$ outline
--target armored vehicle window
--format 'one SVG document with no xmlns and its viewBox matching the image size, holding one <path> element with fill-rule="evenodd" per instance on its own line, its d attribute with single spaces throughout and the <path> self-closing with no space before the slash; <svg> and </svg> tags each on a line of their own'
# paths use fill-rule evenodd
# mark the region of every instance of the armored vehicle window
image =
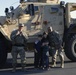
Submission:
<svg viewBox="0 0 76 75">
<path fill-rule="evenodd" d="M 38 6 L 34 6 L 34 10 L 35 12 L 38 11 Z"/>
<path fill-rule="evenodd" d="M 35 12 L 38 12 L 38 6 L 34 6 L 34 9 L 32 6 L 31 8 L 29 4 L 25 9 L 24 12 L 26 14 L 31 14 L 32 12 L 33 16 Z"/>
</svg>

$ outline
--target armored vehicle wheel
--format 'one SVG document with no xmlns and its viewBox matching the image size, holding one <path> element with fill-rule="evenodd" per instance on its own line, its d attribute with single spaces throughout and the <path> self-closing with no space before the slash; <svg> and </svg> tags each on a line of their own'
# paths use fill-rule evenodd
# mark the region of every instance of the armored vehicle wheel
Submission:
<svg viewBox="0 0 76 75">
<path fill-rule="evenodd" d="M 76 35 L 73 36 L 66 42 L 65 53 L 68 58 L 73 61 L 76 61 Z"/>
<path fill-rule="evenodd" d="M 7 57 L 7 53 L 4 41 L 1 39 L 0 40 L 0 67 L 1 69 L 4 65 L 6 61 Z"/>
</svg>

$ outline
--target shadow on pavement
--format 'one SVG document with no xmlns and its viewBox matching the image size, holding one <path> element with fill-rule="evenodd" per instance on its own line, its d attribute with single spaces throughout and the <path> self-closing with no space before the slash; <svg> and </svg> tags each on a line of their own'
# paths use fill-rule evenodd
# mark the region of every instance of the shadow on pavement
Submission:
<svg viewBox="0 0 76 75">
<path fill-rule="evenodd" d="M 4 74 L 10 75 L 14 75 L 12 74 L 17 75 L 21 75 L 28 74 L 26 75 L 30 74 L 34 74 L 43 73 L 47 71 L 48 70 L 36 69 L 32 67 L 30 68 L 26 68 L 26 70 L 24 71 L 21 70 L 21 67 L 18 67 L 15 73 L 12 73 L 12 68 L 6 69 L 4 69 L 0 70 L 0 75 L 6 75 Z"/>
<path fill-rule="evenodd" d="M 12 59 L 8 59 L 6 63 L 3 67 L 2 69 L 12 68 Z M 33 66 L 34 66 L 34 63 L 28 63 L 27 62 L 26 67 Z M 71 61 L 66 61 L 64 63 L 66 64 L 71 63 L 75 63 Z M 21 67 L 21 64 L 19 63 L 17 63 L 17 67 Z M 57 61 L 57 64 L 60 64 L 60 61 Z M 51 64 L 51 63 L 52 62 L 48 63 Z"/>
</svg>

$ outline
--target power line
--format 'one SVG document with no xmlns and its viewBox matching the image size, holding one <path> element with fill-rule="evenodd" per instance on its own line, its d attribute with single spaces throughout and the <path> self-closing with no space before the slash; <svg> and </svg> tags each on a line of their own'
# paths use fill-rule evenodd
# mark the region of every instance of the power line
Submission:
<svg viewBox="0 0 76 75">
<path fill-rule="evenodd" d="M 20 2 L 17 1 L 12 4 L 10 5 L 13 5 Z"/>
</svg>

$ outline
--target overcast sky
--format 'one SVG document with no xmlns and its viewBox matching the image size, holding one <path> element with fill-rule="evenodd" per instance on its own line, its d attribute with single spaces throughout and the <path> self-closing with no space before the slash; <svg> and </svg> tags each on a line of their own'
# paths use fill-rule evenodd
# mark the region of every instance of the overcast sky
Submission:
<svg viewBox="0 0 76 75">
<path fill-rule="evenodd" d="M 0 0 L 0 16 L 4 16 L 5 15 L 4 11 L 7 6 L 9 9 L 10 6 L 14 6 L 15 9 L 19 4 L 19 0 Z M 59 1 L 71 2 L 75 2 L 76 4 L 76 0 L 61 0 Z M 25 0 L 25 1 L 26 1 L 27 0 Z M 74 15 L 75 15 L 75 14 L 74 13 Z"/>
</svg>

